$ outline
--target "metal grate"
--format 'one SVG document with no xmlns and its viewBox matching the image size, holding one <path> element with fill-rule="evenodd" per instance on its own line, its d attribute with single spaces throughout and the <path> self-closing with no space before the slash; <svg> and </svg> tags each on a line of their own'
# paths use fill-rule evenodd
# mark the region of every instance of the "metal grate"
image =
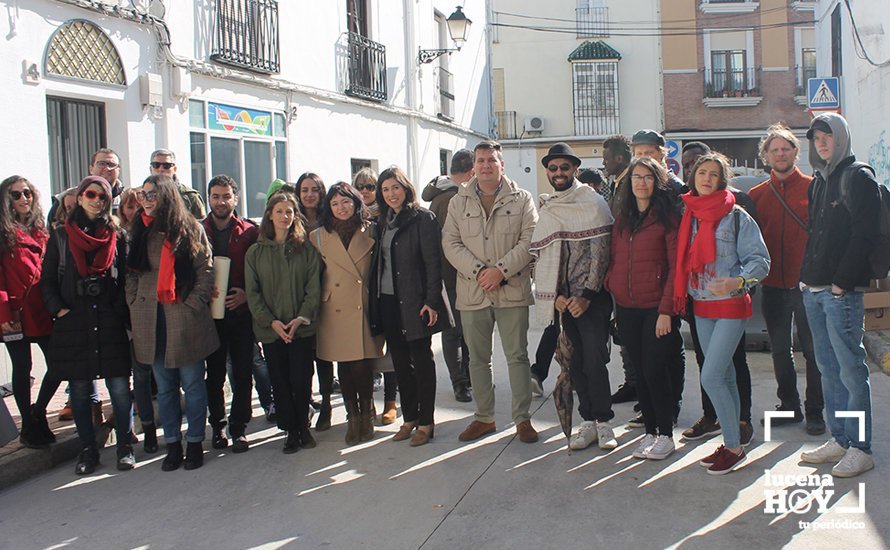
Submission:
<svg viewBox="0 0 890 550">
<path fill-rule="evenodd" d="M 576 38 L 599 37 L 605 37 L 609 36 L 609 16 L 607 7 L 580 7 L 576 9 Z"/>
<path fill-rule="evenodd" d="M 210 56 L 214 61 L 264 73 L 278 73 L 280 69 L 278 23 L 278 5 L 276 0 L 217 0 L 217 17 L 215 46 Z"/>
<path fill-rule="evenodd" d="M 121 59 L 114 45 L 102 29 L 87 20 L 74 20 L 66 23 L 57 30 L 50 42 L 46 57 L 46 73 L 116 85 L 127 86 L 126 77 Z"/>
<path fill-rule="evenodd" d="M 617 62 L 573 62 L 574 119 L 575 135 L 582 136 L 605 136 L 619 133 L 619 87 Z"/>
<path fill-rule="evenodd" d="M 344 93 L 355 96 L 378 101 L 385 101 L 387 97 L 386 62 L 385 46 L 356 33 L 350 32 L 348 36 L 348 85 Z"/>
</svg>

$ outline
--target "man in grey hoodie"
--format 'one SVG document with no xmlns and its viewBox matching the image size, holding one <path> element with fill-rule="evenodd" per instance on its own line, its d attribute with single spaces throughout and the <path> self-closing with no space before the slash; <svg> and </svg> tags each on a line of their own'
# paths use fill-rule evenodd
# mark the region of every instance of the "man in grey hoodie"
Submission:
<svg viewBox="0 0 890 550">
<path fill-rule="evenodd" d="M 459 312 L 455 309 L 457 272 L 442 253 L 442 277 L 454 317 L 455 326 L 441 333 L 443 353 L 453 387 L 455 399 L 460 402 L 471 402 L 472 398 L 469 388 L 469 351 L 463 338 Z M 462 185 L 472 178 L 474 156 L 472 150 L 462 149 L 453 154 L 450 167 L 450 176 L 438 176 L 425 187 L 422 193 L 422 200 L 430 202 L 430 209 L 435 215 L 440 227 L 444 226 L 450 200 Z"/>
<path fill-rule="evenodd" d="M 867 165 L 857 163 L 852 151 L 849 127 L 843 117 L 829 112 L 815 117 L 806 135 L 810 143 L 809 161 L 817 172 L 809 190 L 809 235 L 800 276 L 804 304 L 813 338 L 816 362 L 821 374 L 826 415 L 832 438 L 817 449 L 801 453 L 801 461 L 808 463 L 836 463 L 832 470 L 833 477 L 853 477 L 874 468 L 871 447 L 872 422 L 869 371 L 862 342 L 864 313 L 863 294 L 871 276 L 883 277 L 887 274 L 870 274 L 869 257 L 878 237 L 881 196 L 872 171 Z"/>
</svg>

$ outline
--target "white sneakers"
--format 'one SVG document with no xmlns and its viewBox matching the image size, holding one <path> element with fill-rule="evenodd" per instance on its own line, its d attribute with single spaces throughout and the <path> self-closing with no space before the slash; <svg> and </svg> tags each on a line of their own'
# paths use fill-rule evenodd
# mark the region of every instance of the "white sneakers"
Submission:
<svg viewBox="0 0 890 550">
<path fill-rule="evenodd" d="M 846 450 L 833 438 L 828 441 L 814 450 L 802 452 L 800 456 L 801 461 L 806 463 L 817 464 L 833 462 L 837 462 L 845 456 Z"/>
<path fill-rule="evenodd" d="M 851 446 L 846 451 L 841 461 L 832 468 L 832 476 L 844 478 L 854 477 L 874 468 L 874 461 L 871 455 L 857 448 Z"/>
<path fill-rule="evenodd" d="M 532 397 L 538 398 L 543 397 L 543 388 L 541 382 L 535 374 L 531 374 L 530 379 L 531 385 L 531 389 Z"/>
<path fill-rule="evenodd" d="M 600 449 L 607 450 L 611 450 L 617 448 L 617 443 L 612 429 L 607 422 L 582 421 L 577 433 L 570 438 L 569 447 L 574 450 L 579 450 L 587 448 L 596 441 Z"/>
<path fill-rule="evenodd" d="M 659 460 L 666 458 L 674 452 L 675 447 L 672 439 L 667 436 L 663 435 L 656 436 L 651 434 L 646 434 L 633 454 L 633 458 Z"/>
<path fill-rule="evenodd" d="M 571 437 L 569 444 L 570 449 L 577 450 L 585 449 L 598 439 L 594 421 L 582 421 L 582 422 L 577 433 Z"/>
</svg>

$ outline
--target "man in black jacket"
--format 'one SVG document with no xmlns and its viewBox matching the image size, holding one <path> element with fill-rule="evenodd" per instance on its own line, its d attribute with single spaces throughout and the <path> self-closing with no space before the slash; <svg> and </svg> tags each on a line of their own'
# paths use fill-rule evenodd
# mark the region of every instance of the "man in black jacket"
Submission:
<svg viewBox="0 0 890 550">
<path fill-rule="evenodd" d="M 864 317 L 863 292 L 869 285 L 869 257 L 878 235 L 881 198 L 877 184 L 869 168 L 855 163 L 847 121 L 839 115 L 828 113 L 815 117 L 807 134 L 810 145 L 809 158 L 817 173 L 809 191 L 809 237 L 801 270 L 803 298 L 815 346 L 816 361 L 821 374 L 826 413 L 832 439 L 814 450 L 801 453 L 801 461 L 809 463 L 836 463 L 831 474 L 838 477 L 854 477 L 875 467 L 871 452 L 872 416 L 868 366 L 862 342 Z"/>
</svg>

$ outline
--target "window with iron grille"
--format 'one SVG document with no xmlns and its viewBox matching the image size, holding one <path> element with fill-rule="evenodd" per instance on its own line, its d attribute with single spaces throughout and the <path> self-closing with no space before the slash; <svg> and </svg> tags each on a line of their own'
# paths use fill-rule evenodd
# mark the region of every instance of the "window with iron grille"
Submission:
<svg viewBox="0 0 890 550">
<path fill-rule="evenodd" d="M 66 22 L 56 31 L 48 45 L 45 62 L 46 74 L 86 80 L 120 86 L 127 86 L 126 76 L 121 59 L 113 43 L 103 30 L 89 21 L 79 19 Z"/>
<path fill-rule="evenodd" d="M 348 49 L 348 85 L 345 91 L 346 94 L 377 101 L 385 101 L 388 97 L 386 74 L 386 55 L 385 46 L 359 34 L 350 32 L 347 39 Z"/>
<path fill-rule="evenodd" d="M 280 69 L 279 52 L 279 40 L 278 5 L 277 0 L 217 0 L 217 16 L 214 48 L 210 57 L 215 61 L 262 73 L 278 73 Z"/>
<path fill-rule="evenodd" d="M 605 37 L 609 36 L 609 25 L 608 8 L 605 4 L 605 0 L 578 0 L 576 11 L 576 34 L 577 38 L 597 37 Z"/>
<path fill-rule="evenodd" d="M 816 78 L 817 74 L 816 69 L 816 52 L 815 48 L 803 48 L 801 52 L 801 85 L 804 89 L 809 78 Z"/>
<path fill-rule="evenodd" d="M 719 50 L 711 52 L 711 73 L 708 79 L 709 88 L 707 97 L 720 97 L 726 94 L 741 93 L 748 90 L 748 77 L 746 69 L 746 50 Z"/>
<path fill-rule="evenodd" d="M 619 86 L 617 61 L 605 61 L 603 62 L 573 62 L 574 121 L 575 135 L 582 136 L 607 135 L 619 133 Z"/>
</svg>

